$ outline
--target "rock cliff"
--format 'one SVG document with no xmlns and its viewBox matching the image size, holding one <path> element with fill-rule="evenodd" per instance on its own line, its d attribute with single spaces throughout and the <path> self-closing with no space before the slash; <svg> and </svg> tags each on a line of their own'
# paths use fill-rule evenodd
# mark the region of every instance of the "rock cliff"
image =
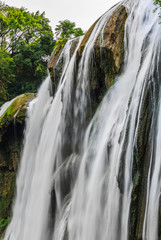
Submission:
<svg viewBox="0 0 161 240">
<path fill-rule="evenodd" d="M 115 78 L 120 71 L 123 65 L 124 57 L 124 30 L 125 22 L 127 18 L 127 14 L 126 10 L 124 6 L 119 6 L 113 13 L 107 22 L 103 32 L 103 36 L 104 42 L 100 45 L 101 32 L 95 42 L 94 53 L 94 60 L 95 64 L 91 70 L 90 93 L 90 96 L 93 103 L 93 106 L 97 106 L 100 102 L 108 88 L 110 88 L 113 83 Z M 59 58 L 60 55 L 63 48 L 64 44 L 59 44 L 55 49 L 49 62 L 48 67 L 50 72 L 53 85 L 53 89 L 55 90 L 61 74 L 62 70 L 63 63 Z M 77 68 L 82 56 L 83 51 L 88 40 L 95 26 L 99 19 L 90 27 L 90 28 L 85 35 L 83 39 L 77 52 Z M 73 43 L 72 49 L 75 49 L 78 43 L 78 38 Z"/>
</svg>

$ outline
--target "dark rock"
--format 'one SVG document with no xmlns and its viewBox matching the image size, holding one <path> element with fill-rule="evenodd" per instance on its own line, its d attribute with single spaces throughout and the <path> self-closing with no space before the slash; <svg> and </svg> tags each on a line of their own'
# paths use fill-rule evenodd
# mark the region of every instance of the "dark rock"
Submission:
<svg viewBox="0 0 161 240">
<path fill-rule="evenodd" d="M 147 197 L 147 192 L 148 180 L 149 168 L 151 159 L 154 158 L 153 151 L 155 147 L 156 142 L 155 141 L 157 133 L 157 127 L 156 129 L 157 121 L 158 110 L 159 96 L 159 89 L 161 73 L 158 72 L 156 66 L 156 71 L 154 71 L 154 76 L 151 76 L 151 72 L 147 74 L 147 84 L 145 88 L 141 109 L 141 112 L 137 134 L 137 140 L 136 145 L 134 150 L 133 171 L 133 187 L 132 191 L 130 212 L 129 227 L 129 240 L 141 240 L 143 236 L 143 228 L 145 212 Z M 155 79 L 155 82 L 151 81 L 151 77 Z"/>
</svg>

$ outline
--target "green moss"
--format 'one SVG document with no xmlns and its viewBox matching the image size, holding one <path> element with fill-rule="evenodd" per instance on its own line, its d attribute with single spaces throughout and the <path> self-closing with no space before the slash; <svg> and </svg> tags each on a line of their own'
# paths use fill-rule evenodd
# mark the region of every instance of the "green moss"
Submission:
<svg viewBox="0 0 161 240">
<path fill-rule="evenodd" d="M 28 93 L 18 96 L 8 108 L 5 112 L 0 118 L 0 125 L 1 127 L 6 126 L 11 122 L 12 122 L 15 116 L 18 121 L 21 121 L 25 116 L 26 110 L 25 112 L 23 107 L 24 107 L 28 101 L 34 98 L 34 94 L 30 93 Z"/>
<path fill-rule="evenodd" d="M 4 228 L 8 225 L 11 220 L 11 218 L 7 218 L 9 219 L 0 219 L 0 228 Z"/>
<path fill-rule="evenodd" d="M 64 38 L 66 39 L 60 39 L 56 42 L 54 50 L 54 56 L 56 56 L 59 52 L 60 54 L 60 52 L 63 48 L 68 39 Z"/>
<path fill-rule="evenodd" d="M 5 230 L 10 222 L 11 220 L 10 216 L 9 218 L 3 219 L 4 218 L 0 219 L 0 240 L 2 240 L 4 236 L 5 232 Z"/>
</svg>

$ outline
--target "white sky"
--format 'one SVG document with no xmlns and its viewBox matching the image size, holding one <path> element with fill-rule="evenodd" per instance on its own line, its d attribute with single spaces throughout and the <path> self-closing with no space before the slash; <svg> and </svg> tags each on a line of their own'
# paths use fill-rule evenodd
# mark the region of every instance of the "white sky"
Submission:
<svg viewBox="0 0 161 240">
<path fill-rule="evenodd" d="M 4 2 L 9 5 L 12 6 L 20 8 L 21 6 L 25 7 L 31 12 L 35 12 L 40 9 L 41 14 L 44 10 L 45 12 L 45 16 L 50 20 L 50 24 L 54 31 L 56 25 L 60 21 L 67 19 L 71 21 L 76 23 L 76 27 L 80 27 L 85 31 L 103 14 L 112 6 L 118 2 L 120 1 L 118 0 L 2 0 L 2 2 Z"/>
</svg>

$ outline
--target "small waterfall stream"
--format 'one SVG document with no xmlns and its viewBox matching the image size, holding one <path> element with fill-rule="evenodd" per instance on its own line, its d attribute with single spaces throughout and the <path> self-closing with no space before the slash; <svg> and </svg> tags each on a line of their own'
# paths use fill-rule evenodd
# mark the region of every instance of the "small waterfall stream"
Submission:
<svg viewBox="0 0 161 240">
<path fill-rule="evenodd" d="M 120 3 L 103 15 L 96 24 L 85 47 L 76 74 L 76 53 L 83 38 L 78 39 L 78 44 L 74 53 L 71 58 L 71 48 L 73 40 L 67 42 L 58 60 L 63 59 L 63 71 L 55 95 L 53 96 L 51 83 L 49 77 L 44 81 L 38 92 L 36 99 L 31 102 L 28 111 L 24 147 L 17 179 L 17 191 L 13 211 L 13 218 L 7 229 L 4 240 L 129 240 L 129 223 L 132 192 L 134 179 L 133 175 L 134 155 L 137 144 L 143 105 L 148 89 L 152 88 L 150 93 L 153 108 L 151 112 L 151 129 L 156 128 L 151 139 L 152 145 L 147 185 L 146 202 L 143 232 L 143 240 L 158 240 L 158 216 L 161 185 L 161 163 L 160 159 L 161 151 L 161 128 L 160 124 L 161 114 L 160 95 L 161 95 L 159 86 L 160 76 L 159 69 L 161 61 L 160 57 L 161 51 L 161 27 L 158 23 L 158 12 L 153 12 L 154 7 L 152 0 L 128 0 Z M 108 90 L 91 121 L 87 121 L 90 103 L 89 92 L 90 73 L 94 58 L 94 44 L 100 33 L 100 44 L 103 44 L 103 30 L 107 21 L 120 4 L 124 4 L 128 12 L 128 16 L 125 26 L 125 35 L 124 42 L 125 54 L 124 67 L 121 75 L 116 78 L 113 86 Z"/>
</svg>

